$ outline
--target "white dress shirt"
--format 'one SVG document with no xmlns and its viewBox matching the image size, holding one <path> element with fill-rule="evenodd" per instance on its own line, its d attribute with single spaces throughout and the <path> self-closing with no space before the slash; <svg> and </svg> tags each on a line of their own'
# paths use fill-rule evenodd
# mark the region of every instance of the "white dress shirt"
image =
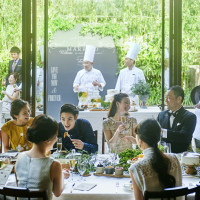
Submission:
<svg viewBox="0 0 200 200">
<path fill-rule="evenodd" d="M 79 86 L 79 91 L 86 91 L 91 92 L 101 90 L 99 91 L 103 91 L 103 87 L 107 84 L 106 83 L 101 72 L 98 70 L 94 68 L 92 68 L 91 71 L 86 71 L 85 69 L 79 70 L 75 78 L 73 85 L 73 87 L 78 86 Z M 101 87 L 95 86 L 91 83 L 94 81 L 96 81 L 100 83 L 101 85 Z"/>
<path fill-rule="evenodd" d="M 133 85 L 139 82 L 139 80 L 145 81 L 145 77 L 143 71 L 140 69 L 134 66 L 133 67 L 131 70 L 128 67 L 121 70 L 117 81 L 115 89 L 119 92 L 121 91 L 123 93 L 127 93 L 128 95 L 132 94 L 132 93 L 131 89 Z"/>
</svg>

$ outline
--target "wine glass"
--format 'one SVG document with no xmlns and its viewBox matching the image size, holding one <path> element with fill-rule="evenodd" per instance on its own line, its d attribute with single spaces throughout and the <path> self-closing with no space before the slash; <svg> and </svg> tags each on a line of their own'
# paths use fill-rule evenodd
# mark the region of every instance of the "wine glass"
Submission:
<svg viewBox="0 0 200 200">
<path fill-rule="evenodd" d="M 57 151 L 60 152 L 62 151 L 62 139 L 63 138 L 59 137 L 57 139 Z"/>
<path fill-rule="evenodd" d="M 86 169 L 87 163 L 84 161 L 80 160 L 77 164 L 77 168 L 79 173 L 81 177 L 81 180 L 83 180 L 83 177 L 82 177 L 84 174 L 87 168 Z"/>
<path fill-rule="evenodd" d="M 69 161 L 71 173 L 72 175 L 71 180 L 73 181 L 74 180 L 73 177 L 73 172 L 75 168 L 76 164 L 76 162 L 75 158 L 72 157 Z"/>
<path fill-rule="evenodd" d="M 126 118 L 128 117 L 124 116 L 121 116 L 121 121 L 124 126 L 126 123 Z M 122 131 L 123 135 L 124 134 L 128 132 L 125 130 Z"/>
</svg>

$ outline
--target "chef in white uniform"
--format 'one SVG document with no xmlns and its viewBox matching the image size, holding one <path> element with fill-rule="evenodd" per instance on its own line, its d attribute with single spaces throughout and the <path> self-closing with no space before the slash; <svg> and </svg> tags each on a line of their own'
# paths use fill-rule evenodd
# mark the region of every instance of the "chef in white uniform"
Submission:
<svg viewBox="0 0 200 200">
<path fill-rule="evenodd" d="M 95 47 L 93 46 L 87 45 L 85 51 L 84 57 L 83 64 L 84 69 L 83 69 L 79 71 L 78 72 L 75 78 L 73 85 L 74 92 L 80 92 L 80 91 L 84 92 L 88 92 L 88 94 L 89 94 L 96 91 L 103 91 L 103 89 L 106 84 L 106 83 L 101 72 L 93 67 L 93 63 L 95 51 Z"/>
<path fill-rule="evenodd" d="M 143 71 L 135 66 L 135 61 L 139 52 L 140 48 L 140 46 L 139 45 L 134 43 L 134 44 L 131 45 L 129 50 L 126 56 L 125 60 L 125 64 L 127 67 L 121 70 L 119 74 L 115 89 L 119 92 L 126 93 L 129 95 L 130 100 L 135 102 L 137 106 L 139 105 L 139 101 L 138 97 L 133 94 L 131 90 L 131 89 L 133 86 L 135 84 L 139 82 L 139 80 L 146 82 L 145 77 Z"/>
</svg>

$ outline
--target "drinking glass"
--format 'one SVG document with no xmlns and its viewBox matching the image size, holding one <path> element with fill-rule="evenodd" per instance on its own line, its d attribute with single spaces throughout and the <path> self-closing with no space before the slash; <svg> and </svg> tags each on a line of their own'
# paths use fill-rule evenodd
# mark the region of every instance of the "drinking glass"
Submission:
<svg viewBox="0 0 200 200">
<path fill-rule="evenodd" d="M 59 153 L 62 149 L 62 138 L 58 137 L 57 140 L 57 150 Z"/>
<path fill-rule="evenodd" d="M 109 146 L 109 153 L 111 160 L 112 164 L 113 162 L 114 164 L 117 159 L 117 148 L 116 143 L 110 143 Z"/>
<path fill-rule="evenodd" d="M 162 141 L 161 144 L 164 148 L 164 153 L 171 153 L 171 143 L 167 143 Z"/>
<path fill-rule="evenodd" d="M 126 123 L 126 116 L 121 116 L 121 121 L 124 126 Z M 122 131 L 123 135 L 124 134 L 128 132 L 125 130 Z"/>
<path fill-rule="evenodd" d="M 72 158 L 69 160 L 70 164 L 70 168 L 72 176 L 71 177 L 72 182 L 74 180 L 73 177 L 73 170 L 74 170 L 76 165 L 76 161 L 75 158 Z"/>
<path fill-rule="evenodd" d="M 81 161 L 81 159 L 77 164 L 77 168 L 79 173 L 81 177 L 81 180 L 83 180 L 83 177 L 82 177 L 84 174 L 86 170 L 87 163 L 85 161 Z"/>
</svg>

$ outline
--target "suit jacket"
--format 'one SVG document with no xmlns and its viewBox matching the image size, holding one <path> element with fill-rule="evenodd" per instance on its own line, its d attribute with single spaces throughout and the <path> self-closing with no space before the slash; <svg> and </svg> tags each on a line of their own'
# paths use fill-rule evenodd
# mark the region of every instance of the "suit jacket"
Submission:
<svg viewBox="0 0 200 200">
<path fill-rule="evenodd" d="M 21 83 L 22 79 L 22 59 L 19 58 L 19 59 L 15 67 L 15 68 L 14 72 L 18 72 L 19 76 L 19 79 L 17 83 L 18 83 L 18 85 Z M 14 60 L 10 60 L 12 61 L 9 61 L 9 71 L 7 76 L 6 77 L 6 85 L 10 84 L 9 83 L 8 80 L 9 74 L 13 72 L 12 67 Z"/>
<path fill-rule="evenodd" d="M 182 107 L 178 112 L 175 118 L 174 119 L 172 126 L 172 128 L 170 128 L 170 124 L 169 120 L 170 120 L 169 110 L 160 112 L 157 119 L 163 129 L 167 129 L 167 138 L 162 138 L 162 141 L 164 141 L 168 143 L 171 143 L 171 151 L 174 153 L 180 153 L 186 151 L 188 147 L 191 143 L 192 137 L 196 124 L 196 115 L 186 110 Z"/>
</svg>

